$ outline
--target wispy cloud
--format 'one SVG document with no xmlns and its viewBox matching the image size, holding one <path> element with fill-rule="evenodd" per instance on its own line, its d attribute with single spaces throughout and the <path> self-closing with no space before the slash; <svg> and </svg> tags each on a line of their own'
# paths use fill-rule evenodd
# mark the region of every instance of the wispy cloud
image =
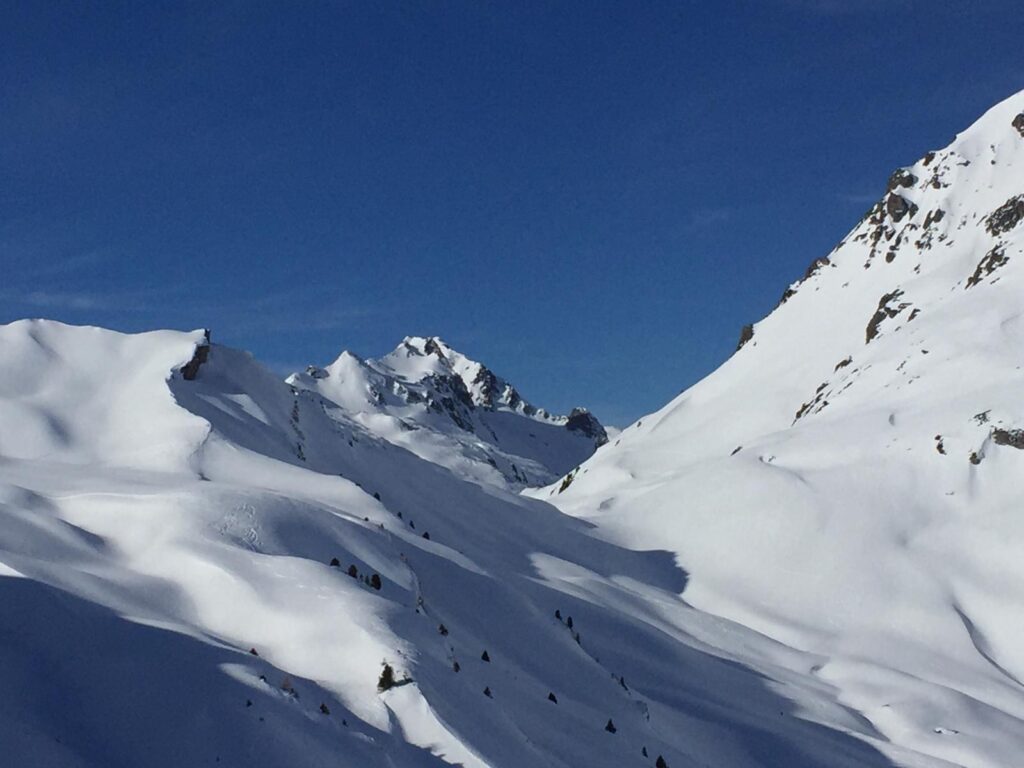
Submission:
<svg viewBox="0 0 1024 768">
<path fill-rule="evenodd" d="M 136 313 L 154 310 L 159 307 L 159 296 L 153 291 L 92 292 L 88 291 L 57 291 L 45 290 L 7 291 L 0 293 L 0 299 L 12 306 L 48 310 L 67 310 L 79 312 L 125 312 Z"/>
<path fill-rule="evenodd" d="M 734 209 L 726 207 L 701 207 L 690 210 L 686 215 L 684 221 L 684 228 L 688 231 L 692 232 L 710 229 L 722 226 L 731 220 L 735 214 Z"/>
</svg>

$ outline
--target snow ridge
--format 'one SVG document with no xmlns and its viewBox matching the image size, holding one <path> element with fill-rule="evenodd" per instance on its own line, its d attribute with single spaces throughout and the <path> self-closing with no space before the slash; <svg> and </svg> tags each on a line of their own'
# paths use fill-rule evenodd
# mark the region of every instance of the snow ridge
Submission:
<svg viewBox="0 0 1024 768">
<path fill-rule="evenodd" d="M 1024 409 L 1021 398 L 1024 340 L 1024 92 L 994 107 L 944 149 L 926 153 L 917 163 L 893 172 L 883 196 L 827 257 L 814 260 L 803 279 L 788 287 L 775 311 L 745 331 L 739 351 L 718 370 L 627 430 L 570 477 L 536 494 L 597 526 L 609 540 L 639 547 L 662 546 L 674 552 L 691 575 L 686 597 L 696 608 L 748 625 L 793 648 L 822 656 L 811 673 L 840 689 L 840 699 L 860 712 L 888 739 L 932 758 L 962 765 L 1013 766 L 1024 734 L 1024 659 L 1015 640 L 1022 628 L 1015 606 L 1024 598 L 1024 573 L 1010 553 L 1024 544 L 1024 529 L 1014 513 L 1024 488 Z"/>
</svg>

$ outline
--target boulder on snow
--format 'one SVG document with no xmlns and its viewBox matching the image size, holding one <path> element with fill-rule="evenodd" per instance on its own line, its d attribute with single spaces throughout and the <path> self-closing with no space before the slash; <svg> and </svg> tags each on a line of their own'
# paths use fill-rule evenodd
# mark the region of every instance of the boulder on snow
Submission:
<svg viewBox="0 0 1024 768">
<path fill-rule="evenodd" d="M 891 193 L 886 197 L 885 208 L 887 213 L 892 220 L 897 223 L 907 216 L 913 216 L 917 209 L 917 206 L 899 194 Z"/>
<path fill-rule="evenodd" d="M 745 324 L 741 329 L 740 336 L 737 344 L 736 351 L 740 350 L 743 346 L 753 338 L 754 332 L 753 324 Z M 783 302 L 786 297 L 784 297 Z"/>
<path fill-rule="evenodd" d="M 1012 126 L 1019 132 L 1022 137 L 1024 137 L 1024 112 L 1017 114 L 1012 122 Z"/>
</svg>

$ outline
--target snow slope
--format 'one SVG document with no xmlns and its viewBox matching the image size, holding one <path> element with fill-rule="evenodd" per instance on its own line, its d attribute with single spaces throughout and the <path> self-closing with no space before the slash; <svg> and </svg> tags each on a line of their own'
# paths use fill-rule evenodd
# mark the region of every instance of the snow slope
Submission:
<svg viewBox="0 0 1024 768">
<path fill-rule="evenodd" d="M 779 307 L 741 335 L 741 348 L 720 369 L 626 430 L 569 478 L 536 494 L 591 524 L 608 542 L 631 548 L 661 547 L 674 552 L 691 577 L 685 595 L 694 608 L 747 626 L 806 656 L 805 674 L 838 689 L 838 700 L 863 716 L 884 738 L 924 756 L 966 766 L 1018 766 L 1024 743 L 1024 559 L 1024 521 L 1020 516 L 1024 485 L 1024 178 L 1024 97 L 1021 92 L 995 107 L 946 147 L 893 174 L 885 195 L 828 257 L 812 264 L 805 278 L 788 288 Z"/>
<path fill-rule="evenodd" d="M 11 764 L 56 766 L 219 765 L 272 766 L 599 766 L 652 765 L 660 755 L 671 766 L 887 766 L 874 729 L 836 699 L 833 685 L 800 677 L 805 657 L 741 626 L 702 614 L 680 599 L 688 578 L 666 551 L 630 549 L 606 542 L 588 525 L 539 502 L 466 478 L 378 437 L 330 399 L 280 382 L 245 353 L 205 342 L 202 332 L 133 335 L 27 320 L 2 328 L 5 453 L 0 464 L 0 668 L 0 741 Z M 385 660 L 402 684 L 384 693 L 376 688 Z M 109 443 L 116 427 L 131 452 Z M 185 374 L 204 346 L 204 362 Z"/>
<path fill-rule="evenodd" d="M 294 387 L 316 392 L 354 414 L 361 424 L 388 441 L 479 482 L 515 489 L 546 484 L 577 466 L 608 440 L 602 425 L 583 408 L 574 409 L 569 416 L 555 416 L 526 402 L 513 386 L 483 366 L 455 350 L 436 337 L 409 337 L 383 358 L 364 360 L 346 351 L 327 368 L 310 367 L 307 372 L 293 374 L 288 380 Z"/>
</svg>

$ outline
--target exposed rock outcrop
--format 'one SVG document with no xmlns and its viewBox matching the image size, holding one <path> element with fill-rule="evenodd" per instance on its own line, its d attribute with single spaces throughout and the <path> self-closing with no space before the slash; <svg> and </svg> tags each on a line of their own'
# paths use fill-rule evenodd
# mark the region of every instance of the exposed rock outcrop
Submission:
<svg viewBox="0 0 1024 768">
<path fill-rule="evenodd" d="M 196 379 L 199 369 L 208 359 L 210 351 L 210 329 L 204 329 L 204 340 L 197 345 L 192 358 L 181 369 L 182 377 L 186 380 L 192 381 Z"/>
</svg>

